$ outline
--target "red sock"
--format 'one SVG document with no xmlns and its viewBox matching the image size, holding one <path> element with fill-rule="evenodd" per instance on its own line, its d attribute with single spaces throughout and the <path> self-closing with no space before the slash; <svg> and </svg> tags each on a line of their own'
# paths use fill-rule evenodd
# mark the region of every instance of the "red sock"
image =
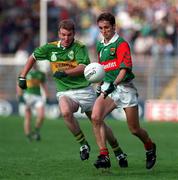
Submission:
<svg viewBox="0 0 178 180">
<path fill-rule="evenodd" d="M 100 155 L 109 155 L 108 149 L 107 148 L 104 148 L 100 149 Z"/>
<path fill-rule="evenodd" d="M 147 142 L 147 143 L 144 144 L 144 146 L 147 151 L 152 149 L 153 147 L 153 143 L 150 138 Z"/>
</svg>

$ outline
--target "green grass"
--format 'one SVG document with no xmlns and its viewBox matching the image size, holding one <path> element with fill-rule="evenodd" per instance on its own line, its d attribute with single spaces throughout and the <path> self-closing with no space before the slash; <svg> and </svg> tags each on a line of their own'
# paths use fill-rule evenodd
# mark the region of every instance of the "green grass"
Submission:
<svg viewBox="0 0 178 180">
<path fill-rule="evenodd" d="M 141 122 L 141 126 L 147 129 L 152 138 L 154 139 L 157 144 L 157 148 L 158 158 L 155 167 L 151 170 L 145 170 L 145 154 L 142 143 L 135 137 L 129 133 L 126 122 L 110 120 L 106 122 L 112 127 L 117 138 L 120 138 L 120 143 L 124 150 L 128 155 L 129 167 L 125 169 L 119 168 L 117 163 L 110 148 L 110 153 L 112 164 L 112 166 L 108 172 L 103 172 L 94 168 L 93 163 L 98 155 L 98 151 L 92 131 L 91 124 L 86 120 L 80 120 L 81 126 L 92 148 L 89 160 L 82 162 L 79 157 L 79 145 L 76 143 L 74 138 L 66 127 L 62 119 L 58 120 L 46 120 L 41 131 L 42 137 L 42 142 L 33 142 L 29 143 L 25 138 L 23 132 L 23 118 L 15 116 L 13 117 L 0 117 L 0 179 L 5 180 L 13 179 L 20 180 L 100 180 L 113 180 L 117 179 L 124 180 L 169 180 L 178 179 L 178 148 L 177 141 L 178 137 L 177 128 L 178 124 L 174 123 L 165 123 L 155 122 L 151 123 Z"/>
</svg>

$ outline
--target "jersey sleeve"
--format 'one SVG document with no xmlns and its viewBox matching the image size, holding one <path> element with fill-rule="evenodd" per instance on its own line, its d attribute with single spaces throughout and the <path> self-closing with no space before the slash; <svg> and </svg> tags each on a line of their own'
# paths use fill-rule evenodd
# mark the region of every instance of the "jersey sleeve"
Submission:
<svg viewBox="0 0 178 180">
<path fill-rule="evenodd" d="M 90 63 L 90 61 L 87 48 L 85 47 L 87 46 L 83 46 L 81 47 L 80 47 L 76 53 L 75 57 L 79 65 L 80 64 L 85 64 L 86 65 Z"/>
<path fill-rule="evenodd" d="M 46 45 L 36 48 L 33 53 L 33 56 L 35 59 L 40 61 L 41 59 L 41 61 L 44 60 L 48 60 L 48 48 L 46 47 L 48 47 L 47 43 Z"/>
<path fill-rule="evenodd" d="M 120 69 L 125 68 L 132 69 L 132 64 L 131 53 L 130 48 L 127 42 L 125 42 L 125 41 L 121 43 L 117 49 L 116 54 L 117 52 L 117 60 L 118 60 L 120 65 L 119 67 Z"/>
</svg>

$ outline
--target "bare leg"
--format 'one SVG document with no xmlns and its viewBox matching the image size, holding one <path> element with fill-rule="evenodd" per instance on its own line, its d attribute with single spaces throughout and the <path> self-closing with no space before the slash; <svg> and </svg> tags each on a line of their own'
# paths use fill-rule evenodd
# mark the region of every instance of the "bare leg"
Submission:
<svg viewBox="0 0 178 180">
<path fill-rule="evenodd" d="M 81 147 L 80 148 L 80 156 L 81 160 L 87 160 L 89 157 L 90 147 L 83 133 L 80 128 L 78 121 L 75 118 L 73 114 L 73 113 L 77 111 L 79 107 L 79 104 L 74 101 L 71 98 L 64 96 L 60 99 L 59 104 L 59 106 L 63 117 L 66 125 L 67 125 L 68 128 L 72 133 L 75 137 L 77 142 L 80 143 Z"/>
<path fill-rule="evenodd" d="M 42 105 L 38 107 L 37 107 L 36 111 L 37 109 L 37 114 L 35 126 L 35 129 L 33 133 L 33 139 L 37 141 L 40 141 L 41 139 L 40 133 L 40 129 L 43 123 L 45 115 L 45 110 L 44 105 Z"/>
<path fill-rule="evenodd" d="M 45 114 L 45 110 L 44 106 L 41 106 L 37 108 L 37 117 L 36 121 L 35 128 L 39 129 L 42 125 L 44 120 Z"/>
<path fill-rule="evenodd" d="M 106 148 L 106 137 L 109 142 L 113 141 L 113 139 L 115 139 L 109 128 L 105 125 L 104 120 L 105 116 L 115 108 L 115 103 L 114 105 L 113 99 L 112 101 L 109 97 L 105 99 L 104 99 L 102 95 L 96 100 L 94 107 L 93 106 L 92 117 L 93 129 L 95 136 L 97 144 L 100 149 Z M 102 103 L 102 107 L 101 105 Z"/>
<path fill-rule="evenodd" d="M 31 132 L 31 109 L 26 107 L 25 109 L 25 113 L 24 126 L 24 131 L 25 135 L 29 135 Z"/>
<path fill-rule="evenodd" d="M 135 107 L 129 107 L 124 109 L 126 114 L 127 120 L 128 125 L 129 129 L 133 135 L 137 136 L 144 144 L 148 142 L 150 138 L 149 138 L 148 134 L 145 130 L 140 127 L 139 120 L 138 110 L 138 106 L 133 106 Z"/>
<path fill-rule="evenodd" d="M 103 122 L 104 124 L 106 136 L 107 141 L 108 141 L 111 146 L 111 148 L 113 144 L 117 141 L 113 133 L 111 128 L 107 125 L 106 126 L 105 122 Z M 91 112 L 85 112 L 85 113 L 91 122 Z"/>
<path fill-rule="evenodd" d="M 146 167 L 147 169 L 151 169 L 155 164 L 156 160 L 156 144 L 152 142 L 152 141 L 149 137 L 147 132 L 143 129 L 140 127 L 139 122 L 138 110 L 138 106 L 133 107 L 125 108 L 126 115 L 127 119 L 128 126 L 132 134 L 136 136 L 142 141 L 144 145 L 146 150 L 147 150 L 146 155 Z"/>
<path fill-rule="evenodd" d="M 80 128 L 78 123 L 73 114 L 75 112 L 78 110 L 79 106 L 78 104 L 69 98 L 65 96 L 64 96 L 60 99 L 59 104 L 60 110 L 62 115 L 64 119 L 64 121 L 70 131 L 75 135 L 80 132 Z"/>
</svg>

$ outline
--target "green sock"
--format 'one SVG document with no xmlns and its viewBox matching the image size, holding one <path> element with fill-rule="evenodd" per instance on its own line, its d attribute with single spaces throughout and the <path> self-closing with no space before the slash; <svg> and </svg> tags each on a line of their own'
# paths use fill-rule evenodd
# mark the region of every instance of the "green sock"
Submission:
<svg viewBox="0 0 178 180">
<path fill-rule="evenodd" d="M 81 144 L 79 145 L 84 145 L 89 143 L 87 142 L 84 135 L 82 131 L 81 130 L 78 134 L 74 135 L 76 139 L 77 142 Z"/>
<path fill-rule="evenodd" d="M 122 149 L 120 148 L 118 143 L 117 140 L 111 145 L 113 151 L 115 155 L 116 156 L 117 156 L 123 153 Z"/>
</svg>

